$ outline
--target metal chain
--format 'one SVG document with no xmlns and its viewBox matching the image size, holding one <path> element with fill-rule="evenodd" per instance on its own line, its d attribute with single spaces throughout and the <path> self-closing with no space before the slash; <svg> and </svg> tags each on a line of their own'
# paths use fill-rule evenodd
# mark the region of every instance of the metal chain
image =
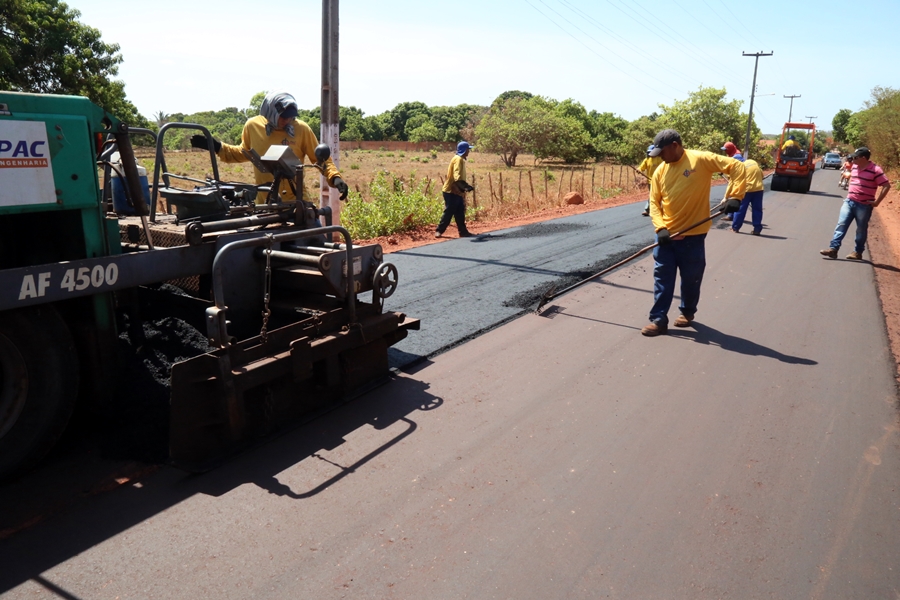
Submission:
<svg viewBox="0 0 900 600">
<path fill-rule="evenodd" d="M 267 343 L 267 329 L 268 323 L 271 313 L 270 307 L 271 287 L 271 276 L 272 272 L 271 265 L 271 254 L 274 241 L 273 234 L 269 233 L 266 236 L 266 246 L 265 250 L 266 258 L 264 296 L 264 308 L 262 312 L 262 326 L 260 332 L 260 337 L 263 344 Z"/>
</svg>

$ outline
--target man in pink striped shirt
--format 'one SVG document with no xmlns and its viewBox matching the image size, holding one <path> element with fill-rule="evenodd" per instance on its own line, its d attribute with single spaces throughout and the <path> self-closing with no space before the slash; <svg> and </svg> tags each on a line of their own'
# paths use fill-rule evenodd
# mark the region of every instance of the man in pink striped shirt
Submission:
<svg viewBox="0 0 900 600">
<path fill-rule="evenodd" d="M 832 259 L 837 258 L 837 253 L 852 221 L 856 221 L 855 251 L 845 257 L 850 260 L 861 260 L 867 238 L 868 224 L 873 208 L 878 206 L 890 190 L 890 182 L 880 167 L 870 160 L 870 150 L 865 147 L 860 147 L 850 156 L 853 165 L 848 195 L 842 206 L 836 228 L 829 248 L 820 251 L 820 254 Z"/>
</svg>

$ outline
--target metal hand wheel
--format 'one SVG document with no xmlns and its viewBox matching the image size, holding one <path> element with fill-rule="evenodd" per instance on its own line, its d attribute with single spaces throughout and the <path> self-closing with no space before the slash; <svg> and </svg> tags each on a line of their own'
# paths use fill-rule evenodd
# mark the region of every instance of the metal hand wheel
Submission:
<svg viewBox="0 0 900 600">
<path fill-rule="evenodd" d="M 384 299 L 389 297 L 395 292 L 398 282 L 398 271 L 395 265 L 391 263 L 385 262 L 377 268 L 373 277 L 373 283 L 372 287 L 374 292 L 379 298 Z"/>
</svg>

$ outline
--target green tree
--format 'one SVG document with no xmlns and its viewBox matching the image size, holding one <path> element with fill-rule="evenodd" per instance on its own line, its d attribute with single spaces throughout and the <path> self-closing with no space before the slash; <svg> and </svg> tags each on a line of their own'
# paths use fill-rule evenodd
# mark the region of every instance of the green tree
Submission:
<svg viewBox="0 0 900 600">
<path fill-rule="evenodd" d="M 577 118 L 561 114 L 557 110 L 558 103 L 541 97 L 512 97 L 502 102 L 495 102 L 475 128 L 476 143 L 485 151 L 498 153 L 508 167 L 515 166 L 518 154 L 531 153 L 538 159 L 559 158 L 571 162 L 585 159 L 590 147 L 590 137 Z"/>
<path fill-rule="evenodd" d="M 78 21 L 82 13 L 57 0 L 1 0 L 0 5 L 0 89 L 34 93 L 67 94 L 85 96 L 112 114 L 132 125 L 146 127 L 150 124 L 125 97 L 124 82 L 111 79 L 118 73 L 118 66 L 122 61 L 119 44 L 107 44 L 102 41 L 100 31 Z"/>
<path fill-rule="evenodd" d="M 848 109 L 840 109 L 832 120 L 833 136 L 836 141 L 840 143 L 847 143 L 847 138 L 846 127 L 853 112 Z"/>
<path fill-rule="evenodd" d="M 499 103 L 495 102 L 481 120 L 474 132 L 481 151 L 498 153 L 507 167 L 515 166 L 519 154 L 528 152 L 533 148 L 534 138 L 539 132 L 548 112 L 535 105 L 529 99 L 514 97 Z"/>
<path fill-rule="evenodd" d="M 886 169 L 895 169 L 900 168 L 900 115 L 900 91 L 889 87 L 874 87 L 871 93 L 872 97 L 866 104 L 866 110 L 861 113 L 862 126 L 864 133 L 861 137 L 861 141 L 870 149 L 879 164 Z"/>
<path fill-rule="evenodd" d="M 685 147 L 693 149 L 719 152 L 723 142 L 732 141 L 740 148 L 744 147 L 748 115 L 739 111 L 743 101 L 737 100 L 725 102 L 726 89 L 706 88 L 700 87 L 696 92 L 692 92 L 687 100 L 677 101 L 671 106 L 659 105 L 663 112 L 660 118 L 660 128 L 673 128 L 681 134 Z M 751 127 L 750 147 L 756 149 L 762 136 L 759 128 L 753 123 Z M 758 152 L 752 152 L 750 157 L 757 158 Z"/>
<path fill-rule="evenodd" d="M 658 119 L 659 115 L 653 113 L 648 116 L 643 116 L 629 123 L 624 132 L 621 154 L 616 157 L 621 163 L 634 165 L 639 164 L 646 156 L 646 149 L 652 142 L 655 136 L 661 129 Z"/>
<path fill-rule="evenodd" d="M 251 99 L 247 111 L 246 111 L 248 118 L 259 114 L 260 108 L 263 101 L 268 93 L 269 92 L 264 90 L 256 93 Z"/>
</svg>

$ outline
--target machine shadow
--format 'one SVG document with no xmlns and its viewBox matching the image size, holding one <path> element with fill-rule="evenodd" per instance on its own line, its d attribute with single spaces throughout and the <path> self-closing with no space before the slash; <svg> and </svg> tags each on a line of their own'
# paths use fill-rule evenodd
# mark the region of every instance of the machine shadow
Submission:
<svg viewBox="0 0 900 600">
<path fill-rule="evenodd" d="M 388 450 L 400 441 L 415 433 L 417 425 L 411 415 L 417 411 L 433 410 L 443 405 L 443 400 L 429 393 L 427 383 L 406 377 L 394 377 L 390 382 L 309 422 L 292 429 L 260 446 L 250 450 L 206 473 L 190 474 L 168 467 L 132 485 L 123 486 L 111 492 L 82 501 L 64 513 L 0 541 L 0 596 L 29 580 L 36 580 L 46 571 L 198 494 L 220 497 L 244 484 L 251 483 L 272 493 L 302 501 L 354 474 L 359 467 Z M 396 424 L 404 426 L 399 432 L 350 465 L 338 466 L 338 473 L 304 490 L 293 490 L 278 481 L 278 474 L 308 458 L 322 459 L 321 454 L 345 444 L 347 436 L 363 426 L 384 430 Z"/>
<path fill-rule="evenodd" d="M 792 356 L 784 354 L 746 339 L 724 333 L 696 321 L 692 323 L 693 331 L 689 328 L 681 329 L 669 328 L 668 333 L 670 337 L 689 339 L 698 343 L 709 345 L 716 345 L 725 350 L 751 356 L 762 356 L 772 358 L 785 363 L 811 366 L 818 364 L 815 360 Z"/>
</svg>

